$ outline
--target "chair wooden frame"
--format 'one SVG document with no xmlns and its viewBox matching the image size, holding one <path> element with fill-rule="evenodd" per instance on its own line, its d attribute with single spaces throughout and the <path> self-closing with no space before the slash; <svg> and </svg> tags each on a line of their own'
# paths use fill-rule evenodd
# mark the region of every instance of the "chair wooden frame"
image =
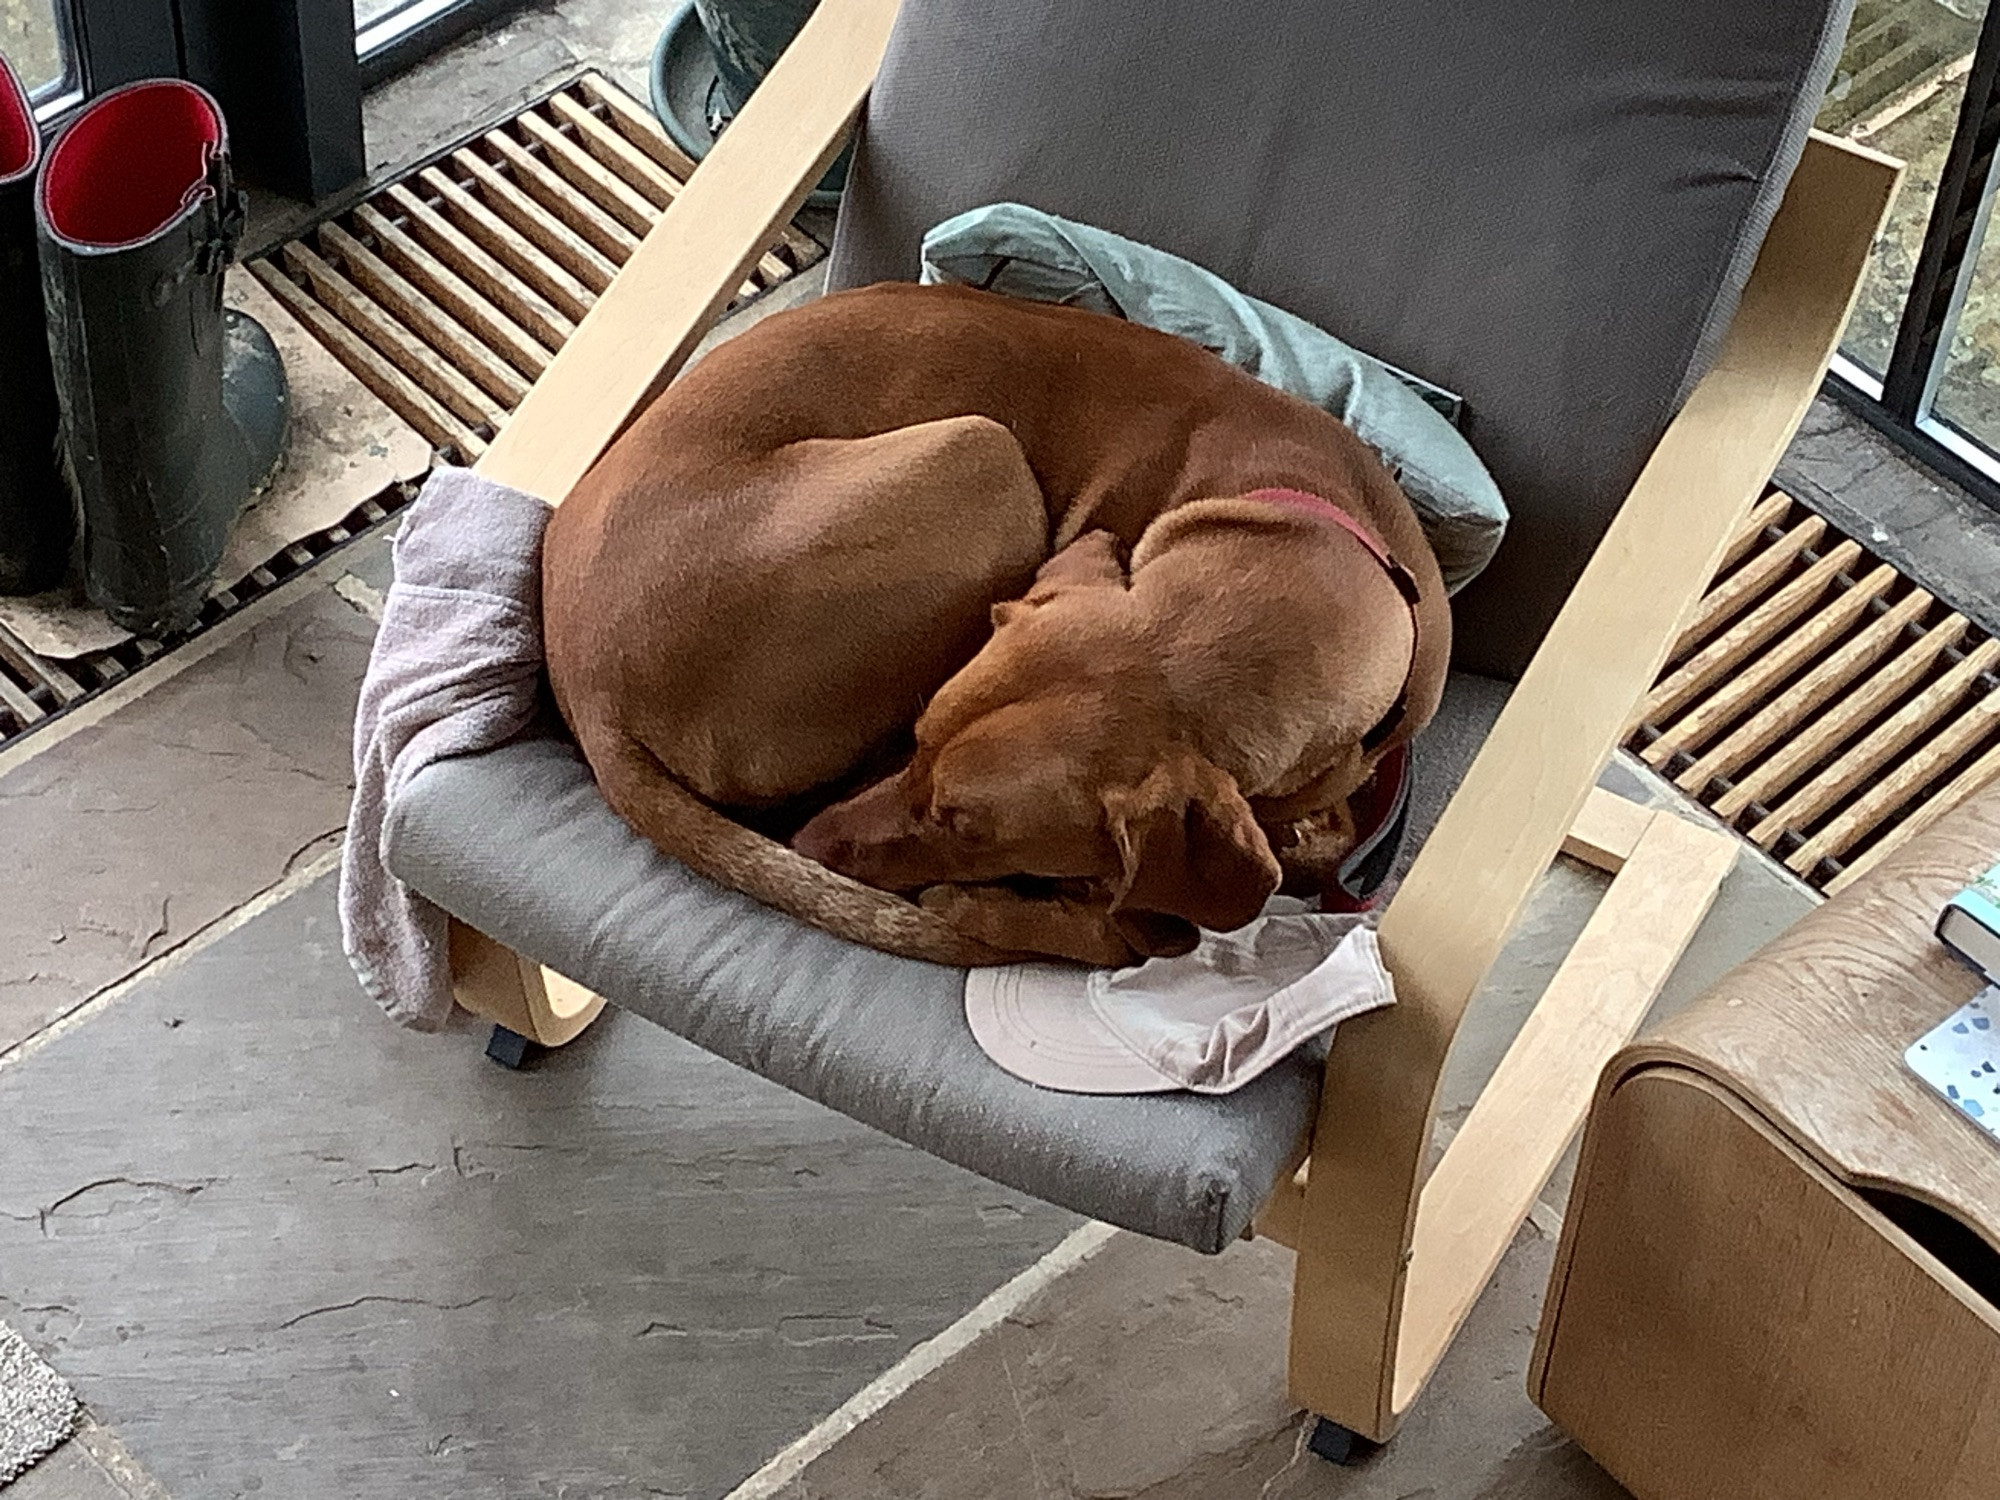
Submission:
<svg viewBox="0 0 2000 1500">
<path fill-rule="evenodd" d="M 1257 1229 L 1297 1251 L 1288 1378 L 1301 1405 L 1373 1441 L 1387 1440 L 1421 1392 L 1583 1120 L 1600 1069 L 1636 1030 L 1730 869 L 1737 845 L 1727 834 L 1596 791 L 1594 782 L 1818 389 L 1901 175 L 1892 159 L 1815 134 L 1787 191 L 1716 363 L 1667 431 L 1383 918 L 1380 937 L 1400 1003 L 1342 1027 L 1327 1064 L 1320 1131 L 1301 1150 L 1302 1164 L 1258 1214 Z M 631 417 L 676 373 L 844 143 L 881 63 L 898 0 L 826 0 L 488 449 L 478 472 L 557 504 Z M 1427 1172 L 1442 1072 L 1461 1019 L 1537 882 L 1562 848 L 1615 874 L 1601 905 L 1436 1167 Z M 450 947 L 457 993 L 465 1007 L 549 1046 L 572 1039 L 602 1008 L 596 996 L 458 923 Z"/>
</svg>

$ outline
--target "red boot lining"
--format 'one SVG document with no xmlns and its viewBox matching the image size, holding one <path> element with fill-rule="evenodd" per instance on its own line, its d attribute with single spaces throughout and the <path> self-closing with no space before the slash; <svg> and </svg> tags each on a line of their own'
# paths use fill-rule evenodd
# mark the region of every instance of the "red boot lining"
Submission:
<svg viewBox="0 0 2000 1500">
<path fill-rule="evenodd" d="M 0 184 L 16 180 L 32 170 L 37 159 L 38 136 L 30 102 L 23 87 L 4 60 L 0 58 Z"/>
<path fill-rule="evenodd" d="M 55 143 L 43 172 L 40 196 L 47 225 L 58 237 L 73 244 L 102 247 L 126 245 L 145 240 L 176 218 L 204 185 L 211 156 L 222 140 L 222 123 L 212 103 L 202 91 L 182 82 L 164 81 L 136 85 L 102 96 Z"/>
</svg>

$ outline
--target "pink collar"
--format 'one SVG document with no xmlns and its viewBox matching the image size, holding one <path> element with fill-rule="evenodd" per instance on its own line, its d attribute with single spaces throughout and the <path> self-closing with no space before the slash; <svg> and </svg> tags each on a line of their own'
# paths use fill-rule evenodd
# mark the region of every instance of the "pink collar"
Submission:
<svg viewBox="0 0 2000 1500">
<path fill-rule="evenodd" d="M 1396 701 L 1362 740 L 1362 749 L 1371 750 L 1383 743 L 1405 719 L 1408 710 L 1409 684 L 1416 662 L 1415 639 L 1420 628 L 1417 608 L 1421 592 L 1415 579 L 1355 517 L 1316 494 L 1289 488 L 1265 488 L 1246 493 L 1243 498 L 1309 512 L 1332 521 L 1356 538 L 1383 567 L 1410 609 L 1413 638 L 1411 663 Z"/>
</svg>

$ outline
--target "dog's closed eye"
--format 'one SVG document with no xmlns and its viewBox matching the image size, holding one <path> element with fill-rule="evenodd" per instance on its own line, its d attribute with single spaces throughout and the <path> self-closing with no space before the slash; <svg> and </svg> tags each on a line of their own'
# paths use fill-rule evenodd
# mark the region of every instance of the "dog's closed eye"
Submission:
<svg viewBox="0 0 2000 1500">
<path fill-rule="evenodd" d="M 956 805 L 934 805 L 930 810 L 930 816 L 955 838 L 970 843 L 980 842 L 989 836 L 990 818 L 972 809 Z"/>
<path fill-rule="evenodd" d="M 998 602 L 992 605 L 990 612 L 991 626 L 996 630 L 1002 629 L 1032 613 L 1039 601 L 1024 598 Z"/>
</svg>

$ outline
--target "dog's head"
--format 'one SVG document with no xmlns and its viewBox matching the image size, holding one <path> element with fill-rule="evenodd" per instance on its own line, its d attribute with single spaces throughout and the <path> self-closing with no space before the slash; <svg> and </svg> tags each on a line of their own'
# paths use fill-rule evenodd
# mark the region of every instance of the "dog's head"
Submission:
<svg viewBox="0 0 2000 1500">
<path fill-rule="evenodd" d="M 816 816 L 793 840 L 799 852 L 868 884 L 899 891 L 1025 876 L 1102 881 L 1121 929 L 1141 951 L 1175 951 L 1192 941 L 1187 924 L 1229 930 L 1254 918 L 1280 881 L 1279 865 L 1236 782 L 1186 743 L 1148 673 L 1149 646 L 1124 605 L 1124 574 L 1109 536 L 1087 536 L 1050 561 L 1025 599 L 996 606 L 993 639 L 937 695 L 916 725 L 917 751 L 907 768 Z"/>
</svg>

